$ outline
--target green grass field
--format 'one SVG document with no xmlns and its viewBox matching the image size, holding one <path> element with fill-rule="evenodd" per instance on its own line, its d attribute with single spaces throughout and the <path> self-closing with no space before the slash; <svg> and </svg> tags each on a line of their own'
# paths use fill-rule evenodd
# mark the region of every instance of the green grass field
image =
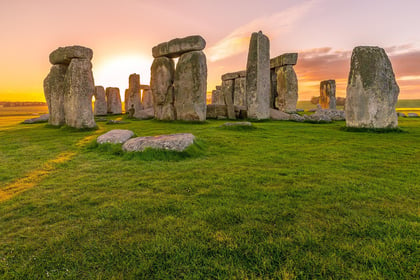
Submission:
<svg viewBox="0 0 420 280">
<path fill-rule="evenodd" d="M 0 279 L 292 279 L 420 279 L 420 119 L 399 118 L 401 133 L 359 133 L 342 131 L 346 123 L 316 124 L 285 122 L 255 122 L 256 129 L 221 129 L 222 121 L 208 121 L 202 125 L 178 122 L 136 121 L 115 125 L 98 122 L 99 130 L 79 132 L 66 128 L 53 128 L 43 124 L 28 125 L 18 124 L 12 118 L 0 128 Z M 122 154 L 119 146 L 98 147 L 94 144 L 97 136 L 111 129 L 131 129 L 139 136 L 186 132 L 193 133 L 198 139 L 197 144 L 184 154 L 150 153 L 145 156 Z"/>
</svg>

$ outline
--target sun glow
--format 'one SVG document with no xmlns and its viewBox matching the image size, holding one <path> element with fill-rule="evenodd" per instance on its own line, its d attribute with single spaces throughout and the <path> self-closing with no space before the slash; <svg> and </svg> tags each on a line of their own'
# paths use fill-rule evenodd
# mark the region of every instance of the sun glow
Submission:
<svg viewBox="0 0 420 280">
<path fill-rule="evenodd" d="M 128 86 L 129 75 L 135 73 L 140 74 L 140 83 L 148 85 L 150 82 L 150 67 L 154 58 L 135 54 L 121 55 L 105 58 L 94 63 L 93 68 L 93 72 L 95 83 L 95 85 L 101 85 L 105 87 L 118 87 L 120 90 L 121 98 L 124 99 L 124 93 Z"/>
</svg>

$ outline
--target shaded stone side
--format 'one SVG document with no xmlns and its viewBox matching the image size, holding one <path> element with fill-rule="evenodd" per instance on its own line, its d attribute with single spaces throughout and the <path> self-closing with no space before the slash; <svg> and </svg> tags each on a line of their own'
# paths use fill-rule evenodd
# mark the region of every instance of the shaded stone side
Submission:
<svg viewBox="0 0 420 280">
<path fill-rule="evenodd" d="M 92 99 L 95 89 L 92 71 L 92 63 L 87 59 L 72 59 L 67 70 L 65 81 L 64 109 L 65 115 L 66 125 L 76 128 L 92 128 L 96 127 L 93 114 L 92 105 Z"/>
<path fill-rule="evenodd" d="M 214 119 L 227 118 L 227 107 L 226 105 L 216 104 L 209 104 L 208 106 L 207 104 L 206 117 L 208 119 Z"/>
<path fill-rule="evenodd" d="M 278 95 L 277 92 L 277 72 L 278 68 L 274 68 L 270 69 L 270 80 L 271 84 L 270 85 L 270 105 L 269 103 L 270 108 L 277 109 L 278 109 L 276 105 L 276 99 Z"/>
<path fill-rule="evenodd" d="M 296 108 L 298 97 L 298 83 L 296 74 L 292 65 L 288 65 L 283 67 L 278 68 L 277 73 L 277 92 L 278 96 L 275 100 L 275 105 L 280 111 L 289 112 L 296 112 Z"/>
<path fill-rule="evenodd" d="M 336 107 L 336 100 L 335 96 L 336 92 L 336 85 L 335 80 L 325 80 L 320 83 L 320 94 L 319 105 L 320 103 L 322 109 L 335 109 Z"/>
<path fill-rule="evenodd" d="M 177 120 L 198 121 L 206 121 L 206 101 L 207 79 L 207 67 L 205 54 L 201 51 L 193 51 L 184 54 L 180 57 L 175 71 L 174 88 L 174 104 Z"/>
<path fill-rule="evenodd" d="M 95 116 L 106 115 L 107 113 L 107 104 L 106 99 L 105 90 L 103 86 L 96 86 L 95 89 L 94 95 L 95 99 L 94 106 L 94 114 Z"/>
<path fill-rule="evenodd" d="M 268 37 L 266 36 L 260 31 L 260 32 L 252 34 L 250 42 L 247 64 L 246 89 L 247 101 L 247 110 L 248 118 L 255 119 L 267 119 L 270 117 L 269 113 L 270 91 L 270 63 L 269 50 L 270 46 Z"/>
<path fill-rule="evenodd" d="M 48 106 L 49 114 L 49 124 L 57 126 L 64 125 L 65 123 L 64 101 L 65 81 L 65 77 L 67 70 L 67 65 L 53 65 L 48 75 L 44 80 L 44 93 L 46 101 Z"/>
<path fill-rule="evenodd" d="M 356 47 L 353 51 L 351 59 L 351 66 L 348 80 L 345 110 L 346 116 L 346 125 L 349 127 L 366 128 L 396 128 L 398 125 L 398 117 L 395 109 L 399 93 L 399 88 L 397 84 L 390 60 L 382 48 L 362 46 L 363 47 Z"/>
<path fill-rule="evenodd" d="M 152 92 L 153 98 L 154 110 L 155 118 L 159 120 L 175 120 L 174 97 L 174 93 L 173 84 L 175 68 L 173 60 L 169 58 L 165 57 L 154 58 L 151 68 L 151 76 L 150 87 Z"/>
<path fill-rule="evenodd" d="M 106 90 L 107 108 L 107 112 L 110 114 L 122 114 L 122 106 L 120 93 L 119 88 L 113 87 L 107 87 Z"/>
</svg>

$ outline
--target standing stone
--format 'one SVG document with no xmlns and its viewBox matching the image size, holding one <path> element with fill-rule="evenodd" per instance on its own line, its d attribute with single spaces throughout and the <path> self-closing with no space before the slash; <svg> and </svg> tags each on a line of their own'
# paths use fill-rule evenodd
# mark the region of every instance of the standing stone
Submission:
<svg viewBox="0 0 420 280">
<path fill-rule="evenodd" d="M 129 109 L 130 109 L 128 105 L 130 102 L 130 93 L 129 89 L 127 89 L 125 90 L 124 99 L 124 111 L 127 113 Z"/>
<path fill-rule="evenodd" d="M 252 34 L 249 49 L 247 64 L 246 89 L 247 99 L 247 109 L 248 117 L 252 119 L 268 119 L 270 116 L 269 112 L 270 92 L 270 60 L 269 51 L 270 47 L 269 40 L 260 30 L 260 32 Z"/>
<path fill-rule="evenodd" d="M 335 95 L 336 91 L 336 84 L 335 80 L 325 80 L 320 83 L 320 104 L 322 109 L 336 109 L 336 99 Z"/>
<path fill-rule="evenodd" d="M 184 54 L 180 57 L 176 69 L 174 83 L 174 93 L 175 101 L 174 103 L 177 120 L 198 121 L 206 121 L 206 101 L 207 79 L 207 67 L 205 54 L 201 51 L 193 51 Z"/>
<path fill-rule="evenodd" d="M 143 85 L 141 86 L 142 90 L 142 104 L 144 109 L 153 108 L 153 97 L 152 92 L 150 88 L 150 86 Z"/>
<path fill-rule="evenodd" d="M 239 77 L 234 80 L 234 92 L 233 96 L 234 105 L 239 106 L 246 106 L 246 73 L 244 73 L 244 76 L 241 76 Z"/>
<path fill-rule="evenodd" d="M 395 77 L 390 60 L 383 49 L 378 47 L 372 47 L 362 46 L 354 48 L 351 59 L 351 66 L 348 80 L 347 91 L 347 95 L 345 108 L 346 114 L 346 124 L 348 127 L 367 128 L 396 128 L 398 125 L 398 117 L 395 109 L 399 93 L 399 88 L 396 82 Z"/>
<path fill-rule="evenodd" d="M 298 84 L 297 77 L 292 65 L 287 65 L 282 67 L 278 68 L 277 73 L 277 92 L 278 96 L 277 96 L 275 105 L 280 111 L 287 112 L 296 112 L 296 108 L 298 97 Z"/>
<path fill-rule="evenodd" d="M 165 57 L 159 57 L 154 59 L 151 68 L 151 78 L 150 85 L 153 96 L 155 118 L 159 120 L 175 120 L 174 99 L 174 94 L 173 85 L 174 75 L 175 69 L 173 60 L 169 58 Z"/>
<path fill-rule="evenodd" d="M 59 64 L 57 65 L 53 65 L 48 75 L 44 81 L 44 93 L 48 107 L 49 113 L 49 124 L 56 126 L 65 125 L 64 100 L 64 91 L 65 77 L 67 69 L 67 65 Z"/>
<path fill-rule="evenodd" d="M 122 114 L 122 106 L 120 93 L 119 88 L 113 87 L 107 87 L 106 90 L 107 106 L 107 110 L 109 114 Z"/>
<path fill-rule="evenodd" d="M 226 104 L 227 114 L 228 119 L 234 119 L 236 118 L 235 113 L 233 101 L 234 85 L 234 80 L 223 80 L 222 83 L 222 92 L 224 99 L 224 103 Z"/>
<path fill-rule="evenodd" d="M 107 104 L 106 99 L 105 90 L 103 86 L 96 86 L 95 89 L 94 98 L 95 96 L 94 109 L 94 114 L 95 116 L 106 115 L 107 113 Z"/>
<path fill-rule="evenodd" d="M 66 73 L 65 82 L 64 108 L 66 125 L 76 128 L 92 128 L 96 127 L 93 114 L 92 105 L 92 99 L 95 89 L 92 71 L 92 63 L 87 59 L 83 59 L 74 58 L 71 61 Z"/>
<path fill-rule="evenodd" d="M 129 87 L 127 91 L 128 91 L 128 103 L 126 100 L 126 107 L 129 111 L 132 108 L 134 108 L 134 112 L 138 112 L 142 110 L 143 108 L 141 101 L 140 84 L 140 75 L 136 74 L 131 74 L 129 77 Z"/>
</svg>

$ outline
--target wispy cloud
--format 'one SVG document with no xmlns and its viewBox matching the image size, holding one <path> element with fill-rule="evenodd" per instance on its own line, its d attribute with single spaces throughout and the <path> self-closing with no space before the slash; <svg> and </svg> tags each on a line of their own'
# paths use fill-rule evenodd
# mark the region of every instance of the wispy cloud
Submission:
<svg viewBox="0 0 420 280">
<path fill-rule="evenodd" d="M 277 37 L 291 29 L 295 23 L 305 16 L 312 6 L 321 0 L 310 0 L 294 6 L 272 15 L 271 16 L 258 18 L 238 28 L 232 32 L 213 46 L 209 47 L 207 51 L 207 56 L 210 61 L 213 62 L 224 59 L 228 57 L 246 52 L 248 49 L 250 37 L 252 33 L 261 30 L 270 37 Z"/>
</svg>

